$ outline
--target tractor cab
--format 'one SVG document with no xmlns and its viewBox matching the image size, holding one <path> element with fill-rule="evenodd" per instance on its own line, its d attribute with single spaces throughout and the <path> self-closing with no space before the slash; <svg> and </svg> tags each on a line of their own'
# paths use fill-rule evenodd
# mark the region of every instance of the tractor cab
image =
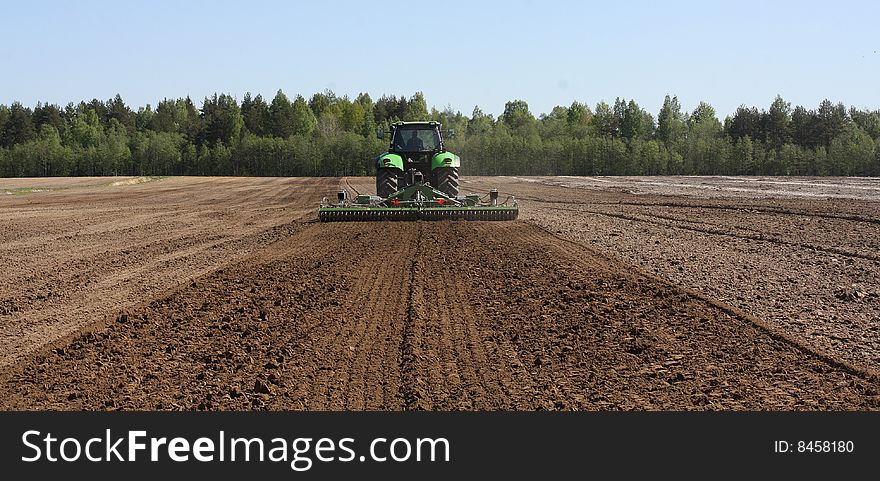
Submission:
<svg viewBox="0 0 880 481">
<path fill-rule="evenodd" d="M 429 122 L 399 122 L 391 125 L 391 143 L 387 152 L 401 156 L 403 174 L 398 177 L 407 177 L 399 182 L 399 187 L 401 187 L 432 178 L 433 165 L 432 161 L 437 154 L 445 151 L 441 133 L 441 123 L 431 121 Z"/>
<path fill-rule="evenodd" d="M 424 154 L 438 152 L 444 150 L 443 143 L 440 131 L 440 124 L 436 122 L 413 122 L 409 123 L 401 123 L 392 125 L 392 139 L 388 151 L 403 154 Z"/>
</svg>

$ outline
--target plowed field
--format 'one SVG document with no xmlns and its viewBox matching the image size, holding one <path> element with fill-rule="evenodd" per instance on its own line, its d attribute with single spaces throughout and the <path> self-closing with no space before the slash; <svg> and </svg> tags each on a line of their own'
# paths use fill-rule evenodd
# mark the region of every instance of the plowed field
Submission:
<svg viewBox="0 0 880 481">
<path fill-rule="evenodd" d="M 880 290 L 880 182 L 870 179 L 751 179 L 699 178 L 607 179 L 486 177 L 465 179 L 462 189 L 482 192 L 493 186 L 520 199 L 521 219 L 511 222 L 315 223 L 317 201 L 339 189 L 372 192 L 372 179 L 202 178 L 130 179 L 0 179 L 0 233 L 0 409 L 38 409 L 505 410 L 874 410 L 880 408 Z"/>
</svg>

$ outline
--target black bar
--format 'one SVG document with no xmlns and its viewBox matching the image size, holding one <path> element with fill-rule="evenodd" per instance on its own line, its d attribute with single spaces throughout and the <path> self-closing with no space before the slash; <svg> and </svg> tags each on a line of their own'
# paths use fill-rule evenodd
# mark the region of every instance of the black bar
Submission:
<svg viewBox="0 0 880 481">
<path fill-rule="evenodd" d="M 638 476 L 712 479 L 745 476 L 759 478 L 827 475 L 839 480 L 874 471 L 879 450 L 880 415 L 873 413 L 526 413 L 522 412 L 470 413 L 53 413 L 1 413 L 0 467 L 36 480 L 62 475 L 63 479 L 102 479 L 114 477 L 213 476 L 251 479 L 255 476 L 325 478 L 366 475 L 366 479 L 448 479 L 453 476 L 468 479 L 487 473 L 494 479 L 555 478 L 630 478 Z M 46 461 L 44 448 L 39 462 L 23 462 L 22 457 L 34 457 L 36 452 L 21 439 L 27 431 L 40 431 L 27 439 L 33 444 L 52 432 L 56 453 L 61 439 L 75 437 L 81 445 L 91 438 L 105 438 L 109 428 L 113 439 L 126 438 L 128 431 L 146 430 L 148 437 L 186 437 L 190 443 L 202 436 L 219 442 L 218 432 L 224 431 L 225 439 L 261 437 L 269 447 L 271 438 L 281 438 L 290 443 L 297 438 L 312 438 L 310 450 L 318 438 L 355 438 L 349 447 L 359 456 L 350 461 L 318 462 L 313 450 L 301 455 L 312 459 L 310 469 L 296 472 L 288 462 L 250 462 L 212 461 L 171 462 L 160 446 L 160 462 L 149 462 L 149 445 L 134 462 L 89 462 L 83 456 L 76 462 Z M 369 457 L 369 444 L 375 438 L 405 438 L 412 446 L 418 438 L 448 439 L 450 462 L 378 462 Z M 67 442 L 67 457 L 73 457 L 75 443 Z M 821 452 L 832 442 L 836 452 Z M 126 441 L 119 450 L 127 454 Z"/>
</svg>

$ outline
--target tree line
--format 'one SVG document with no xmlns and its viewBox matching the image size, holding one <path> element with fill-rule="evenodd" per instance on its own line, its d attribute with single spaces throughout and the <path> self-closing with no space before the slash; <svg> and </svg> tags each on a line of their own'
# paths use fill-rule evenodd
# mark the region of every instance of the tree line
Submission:
<svg viewBox="0 0 880 481">
<path fill-rule="evenodd" d="M 721 121 L 712 106 L 702 101 L 692 112 L 683 111 L 677 97 L 667 95 L 656 118 L 632 100 L 617 98 L 611 105 L 603 101 L 592 107 L 577 101 L 535 117 L 524 100 L 511 100 L 497 118 L 475 107 L 470 116 L 450 108 L 429 108 L 421 91 L 409 97 L 389 95 L 374 100 L 365 92 L 352 99 L 326 90 L 307 99 L 299 94 L 292 100 L 280 90 L 270 101 L 247 93 L 241 102 L 228 94 L 213 94 L 198 106 L 189 98 L 161 100 L 155 108 L 148 105 L 132 110 L 119 95 L 107 101 L 95 100 L 62 106 L 39 102 L 33 109 L 17 102 L 0 106 L 0 176 L 183 175 L 329 176 L 374 174 L 371 160 L 388 146 L 374 134 L 396 120 L 436 120 L 457 133 L 446 144 L 461 156 L 464 175 L 880 175 L 880 110 L 859 109 L 824 100 L 816 108 L 794 107 L 778 95 L 767 109 L 743 106 Z"/>
</svg>

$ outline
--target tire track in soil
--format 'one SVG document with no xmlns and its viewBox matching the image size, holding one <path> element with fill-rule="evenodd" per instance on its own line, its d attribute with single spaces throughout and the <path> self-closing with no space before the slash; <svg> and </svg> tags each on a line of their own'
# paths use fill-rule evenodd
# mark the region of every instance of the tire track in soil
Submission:
<svg viewBox="0 0 880 481">
<path fill-rule="evenodd" d="M 399 397 L 402 401 L 404 410 L 414 410 L 425 409 L 424 400 L 427 396 L 425 389 L 425 379 L 421 376 L 433 376 L 434 370 L 420 374 L 418 366 L 419 360 L 423 355 L 425 307 L 422 287 L 420 283 L 423 277 L 422 268 L 422 237 L 424 229 L 419 222 L 415 243 L 415 250 L 409 261 L 409 270 L 406 303 L 406 314 L 401 335 L 400 348 L 400 374 Z"/>
<path fill-rule="evenodd" d="M 696 222 L 669 219 L 662 216 L 651 214 L 642 214 L 648 217 L 670 220 L 670 223 L 626 214 L 605 212 L 586 209 L 575 209 L 556 206 L 555 210 L 592 214 L 636 222 L 641 222 L 664 227 L 669 227 L 718 236 L 724 236 L 747 240 L 761 241 L 781 245 L 786 245 L 849 257 L 875 261 L 880 261 L 880 256 L 849 251 L 837 248 L 799 242 L 793 242 L 763 234 L 745 234 L 723 229 L 698 227 L 684 224 L 700 224 Z"/>
<path fill-rule="evenodd" d="M 696 204 L 659 202 L 655 203 L 621 202 L 595 202 L 593 203 L 582 203 L 586 205 L 592 204 L 595 205 L 618 205 L 648 207 L 668 207 L 690 209 L 709 209 L 714 210 L 729 211 L 733 210 L 748 213 L 757 213 L 791 215 L 820 218 L 834 220 L 840 220 L 873 224 L 880 224 L 880 219 L 866 216 L 851 214 L 845 214 L 823 213 L 797 209 L 773 208 L 757 205 L 738 205 L 734 206 L 716 205 L 708 205 Z"/>
<path fill-rule="evenodd" d="M 532 384 L 527 373 L 517 372 L 514 366 L 522 364 L 515 359 L 510 359 L 490 336 L 485 336 L 471 301 L 472 286 L 463 282 L 459 274 L 469 261 L 467 244 L 480 235 L 481 230 L 476 223 L 448 223 L 440 228 L 450 231 L 442 234 L 431 224 L 419 224 L 416 255 L 411 261 L 407 316 L 401 346 L 401 397 L 407 410 L 450 410 L 531 409 L 531 404 L 523 404 L 530 398 L 519 395 L 522 390 L 531 392 Z"/>
<path fill-rule="evenodd" d="M 469 293 L 484 289 L 490 292 L 498 288 L 498 285 L 480 285 L 481 276 L 474 276 L 465 288 L 450 291 L 452 301 L 443 305 L 460 320 L 462 341 L 467 345 L 470 356 L 470 364 L 476 368 L 485 391 L 493 400 L 504 400 L 503 407 L 508 408 L 524 405 L 536 408 L 534 394 L 538 390 L 530 373 L 525 368 L 517 355 L 510 356 L 512 347 L 494 335 L 487 337 L 483 334 L 491 326 L 486 324 L 486 320 L 491 319 L 502 320 L 489 311 L 485 311 L 475 304 Z M 495 229 L 492 225 L 483 224 L 478 227 L 477 232 L 462 232 L 455 238 L 462 240 L 471 235 L 492 238 L 488 233 L 489 229 Z M 506 374 L 495 379 L 492 372 L 492 360 L 502 361 Z M 502 296 L 498 296 L 496 291 L 489 305 L 497 305 L 505 300 Z M 468 247 L 465 242 L 459 242 L 455 248 L 457 252 L 467 252 Z M 467 259 L 459 258 L 459 262 L 466 266 L 471 262 Z M 478 409 L 491 408 L 491 403 L 484 406 L 476 405 Z M 461 231 L 464 225 L 453 226 Z M 488 269 L 496 269 L 493 265 Z"/>
<path fill-rule="evenodd" d="M 342 180 L 346 187 L 347 187 L 353 191 L 356 196 L 360 194 L 360 190 L 355 187 L 354 186 L 351 179 L 345 176 Z"/>
<path fill-rule="evenodd" d="M 517 199 L 550 204 L 577 205 L 596 206 L 594 205 L 613 206 L 660 207 L 691 209 L 716 210 L 725 212 L 736 211 L 747 213 L 758 213 L 792 215 L 858 222 L 873 224 L 880 224 L 880 219 L 856 214 L 846 214 L 824 213 L 798 209 L 772 208 L 756 204 L 741 204 L 743 203 L 714 205 L 694 203 L 654 202 L 637 202 L 620 200 L 616 201 L 605 201 L 597 200 L 593 201 L 563 200 L 557 200 L 520 195 Z"/>
<path fill-rule="evenodd" d="M 321 359 L 325 367 L 312 386 L 311 397 L 328 400 L 318 408 L 361 410 L 394 409 L 400 407 L 399 390 L 395 375 L 399 367 L 399 340 L 403 330 L 405 286 L 400 281 L 405 279 L 406 267 L 415 250 L 405 232 L 397 231 L 382 232 L 360 223 L 324 225 L 340 243 L 335 249 L 358 252 L 346 274 L 347 284 L 354 286 L 342 299 L 343 307 L 329 319 L 340 319 L 339 326 L 330 326 L 326 331 L 316 332 L 317 352 L 329 354 Z M 336 373 L 337 359 L 346 359 L 344 373 Z M 332 337 L 325 334 L 335 330 L 336 334 Z"/>
</svg>

